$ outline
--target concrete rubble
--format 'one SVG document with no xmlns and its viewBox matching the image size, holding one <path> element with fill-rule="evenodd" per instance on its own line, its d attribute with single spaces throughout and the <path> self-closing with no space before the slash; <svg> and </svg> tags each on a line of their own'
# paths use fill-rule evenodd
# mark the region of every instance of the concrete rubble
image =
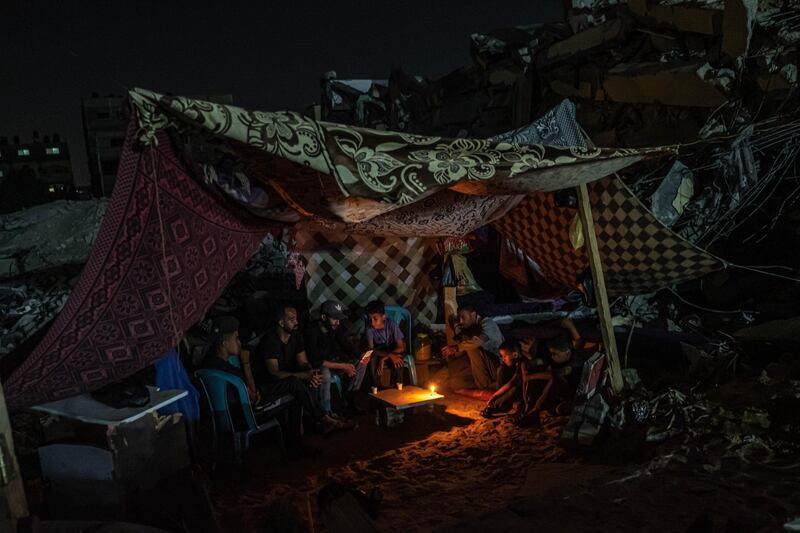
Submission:
<svg viewBox="0 0 800 533">
<path fill-rule="evenodd" d="M 37 206 L 27 210 L 0 216 L 0 358 L 11 353 L 51 322 L 66 302 L 82 266 L 87 259 L 106 208 L 105 199 L 82 202 L 59 201 Z"/>
<path fill-rule="evenodd" d="M 472 63 L 435 79 L 426 79 L 394 69 L 386 80 L 340 80 L 329 73 L 323 81 L 321 119 L 428 135 L 482 138 L 524 125 L 567 97 L 576 103 L 578 121 L 595 145 L 629 147 L 683 144 L 678 161 L 668 161 L 665 168 L 638 167 L 623 176 L 640 198 L 653 198 L 672 165 L 679 163 L 691 173 L 693 187 L 681 186 L 682 203 L 665 222 L 687 239 L 706 247 L 739 231 L 748 231 L 773 221 L 762 216 L 750 217 L 750 207 L 763 201 L 783 214 L 796 207 L 800 188 L 784 179 L 800 145 L 800 121 L 796 96 L 800 10 L 797 0 L 713 0 L 701 1 L 643 0 L 615 1 L 585 0 L 572 2 L 563 22 L 501 29 L 469 37 Z M 342 106 L 340 94 L 350 91 L 349 104 Z M 736 159 L 738 176 L 731 176 L 730 161 Z"/>
</svg>

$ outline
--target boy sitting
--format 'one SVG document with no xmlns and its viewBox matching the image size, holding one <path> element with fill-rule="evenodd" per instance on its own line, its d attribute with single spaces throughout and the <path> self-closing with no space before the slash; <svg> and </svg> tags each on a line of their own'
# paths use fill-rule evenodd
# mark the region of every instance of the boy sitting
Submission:
<svg viewBox="0 0 800 533">
<path fill-rule="evenodd" d="M 376 300 L 369 302 L 366 308 L 368 319 L 366 334 L 368 350 L 372 350 L 370 362 L 370 371 L 375 387 L 380 383 L 380 378 L 385 368 L 389 368 L 391 372 L 391 382 L 394 383 L 402 380 L 406 343 L 399 325 L 385 315 L 385 308 L 382 302 Z"/>
<path fill-rule="evenodd" d="M 498 413 L 510 411 L 514 403 L 522 399 L 522 368 L 524 364 L 519 343 L 514 340 L 506 340 L 499 347 L 502 363 L 497 370 L 496 377 L 496 390 L 481 413 L 482 417 L 489 418 Z"/>
<path fill-rule="evenodd" d="M 524 364 L 521 368 L 522 380 L 526 405 L 515 417 L 514 422 L 521 426 L 530 425 L 538 423 L 540 412 L 546 409 L 553 410 L 560 415 L 567 414 L 581 378 L 581 372 L 584 364 L 590 354 L 583 350 L 574 350 L 571 339 L 564 334 L 548 341 L 548 354 L 545 361 L 538 361 L 538 368 L 531 373 Z"/>
</svg>

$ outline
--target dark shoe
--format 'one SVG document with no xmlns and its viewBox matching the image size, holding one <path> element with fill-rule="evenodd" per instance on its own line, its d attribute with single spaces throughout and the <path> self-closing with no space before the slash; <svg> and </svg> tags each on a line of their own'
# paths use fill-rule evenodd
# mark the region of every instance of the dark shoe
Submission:
<svg viewBox="0 0 800 533">
<path fill-rule="evenodd" d="M 493 415 L 497 412 L 491 407 L 488 406 L 481 410 L 480 415 L 485 418 L 490 419 L 488 418 L 493 418 Z"/>
<path fill-rule="evenodd" d="M 331 433 L 337 429 L 339 429 L 337 420 L 327 415 L 326 415 L 317 423 L 318 431 L 323 435 L 327 435 Z"/>
</svg>

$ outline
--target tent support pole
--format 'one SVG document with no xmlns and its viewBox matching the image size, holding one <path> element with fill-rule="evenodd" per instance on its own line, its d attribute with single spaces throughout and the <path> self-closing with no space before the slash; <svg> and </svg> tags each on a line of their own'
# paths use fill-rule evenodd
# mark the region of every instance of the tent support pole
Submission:
<svg viewBox="0 0 800 533">
<path fill-rule="evenodd" d="M 7 409 L 2 385 L 0 382 L 0 531 L 16 531 L 18 521 L 28 516 L 28 507 L 22 479 L 19 469 L 13 443 L 13 439 L 9 415 Z"/>
<path fill-rule="evenodd" d="M 445 330 L 448 346 L 455 344 L 455 331 L 453 328 L 453 324 L 450 319 L 456 315 L 458 306 L 457 301 L 457 291 L 456 287 L 443 287 L 444 311 L 444 315 L 446 327 Z"/>
<path fill-rule="evenodd" d="M 611 385 L 614 392 L 619 393 L 623 388 L 623 381 L 616 342 L 614 334 L 609 303 L 605 282 L 604 274 L 595 231 L 590 196 L 586 184 L 582 184 L 578 187 L 579 203 L 579 211 L 583 228 L 584 237 L 594 283 L 599 322 L 608 363 Z"/>
</svg>

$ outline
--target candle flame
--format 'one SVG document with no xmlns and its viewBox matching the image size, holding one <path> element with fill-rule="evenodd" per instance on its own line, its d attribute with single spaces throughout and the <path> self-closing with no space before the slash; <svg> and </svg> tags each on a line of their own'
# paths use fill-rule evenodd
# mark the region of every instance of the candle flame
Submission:
<svg viewBox="0 0 800 533">
<path fill-rule="evenodd" d="M 436 390 L 435 386 L 431 386 L 430 389 L 431 393 L 434 394 L 435 394 L 435 388 Z"/>
</svg>

